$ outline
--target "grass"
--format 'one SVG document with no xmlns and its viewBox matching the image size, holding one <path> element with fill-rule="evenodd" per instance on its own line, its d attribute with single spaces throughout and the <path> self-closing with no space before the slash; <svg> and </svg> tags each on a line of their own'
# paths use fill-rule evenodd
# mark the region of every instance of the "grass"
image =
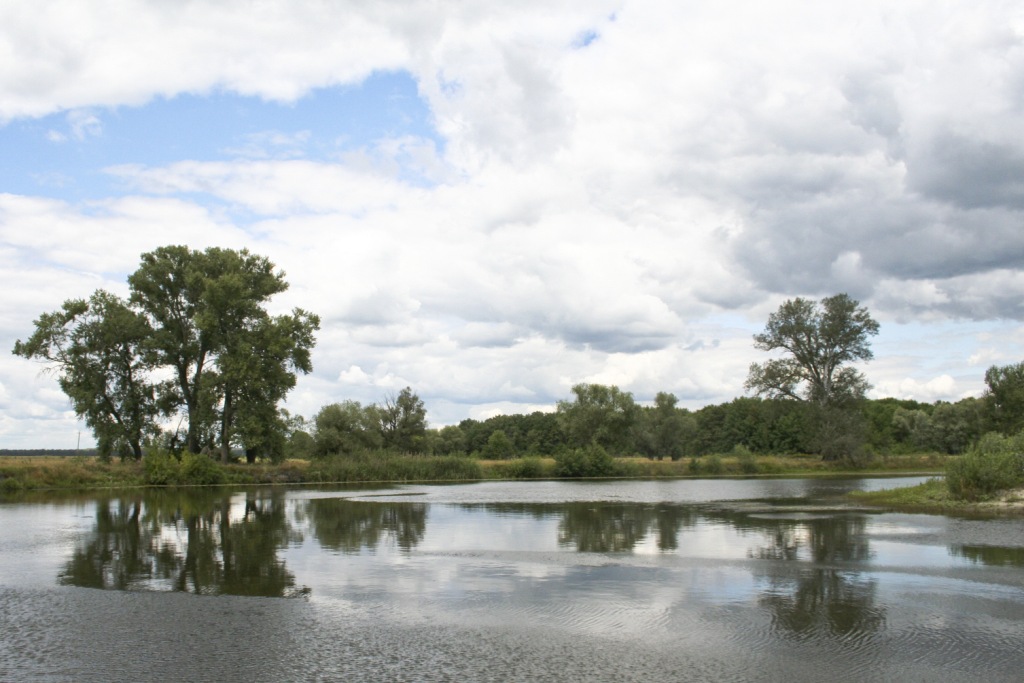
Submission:
<svg viewBox="0 0 1024 683">
<path fill-rule="evenodd" d="M 21 456 L 0 456 L 0 494 L 30 490 L 79 490 L 125 488 L 156 485 L 188 486 L 197 484 L 254 485 L 276 484 L 287 485 L 330 483 L 500 480 L 513 479 L 556 479 L 556 461 L 552 458 L 532 457 L 492 461 L 460 457 L 373 454 L 354 458 L 333 458 L 313 461 L 289 460 L 279 464 L 205 463 L 198 469 L 196 463 L 152 462 L 147 465 L 132 461 L 103 463 L 93 457 Z M 879 458 L 867 469 L 850 470 L 837 463 L 824 462 L 817 456 L 758 456 L 753 458 L 741 453 L 662 461 L 639 458 L 615 458 L 606 476 L 610 478 L 674 478 L 720 476 L 801 476 L 816 475 L 920 473 L 942 472 L 947 458 L 933 455 L 904 455 Z"/>
<path fill-rule="evenodd" d="M 870 492 L 857 491 L 849 494 L 849 498 L 857 503 L 894 511 L 927 513 L 932 514 L 985 515 L 1024 515 L 1024 492 L 1017 490 L 1006 491 L 987 500 L 967 500 L 954 496 L 950 491 L 947 482 L 940 478 L 934 478 L 918 485 Z"/>
</svg>

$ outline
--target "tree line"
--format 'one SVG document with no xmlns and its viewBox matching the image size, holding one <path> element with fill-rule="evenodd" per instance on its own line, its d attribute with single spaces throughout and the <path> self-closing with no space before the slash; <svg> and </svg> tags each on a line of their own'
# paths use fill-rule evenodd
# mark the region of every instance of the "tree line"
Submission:
<svg viewBox="0 0 1024 683">
<path fill-rule="evenodd" d="M 409 422 L 402 443 L 386 437 L 378 417 L 379 405 L 362 406 L 353 400 L 326 406 L 311 420 L 302 422 L 291 435 L 291 457 L 326 457 L 378 450 L 417 454 L 470 456 L 486 459 L 506 459 L 529 456 L 554 456 L 564 451 L 596 444 L 610 454 L 672 460 L 733 452 L 738 446 L 763 455 L 833 453 L 823 442 L 821 413 L 812 405 L 778 398 L 743 397 L 693 410 L 680 407 L 674 394 L 660 391 L 652 405 L 640 405 L 630 394 L 614 386 L 581 383 L 572 388 L 573 398 L 556 403 L 553 411 L 498 415 L 484 420 L 468 419 L 442 428 L 427 428 L 426 413 Z M 930 403 L 890 398 L 866 399 L 853 407 L 843 428 L 853 450 L 833 458 L 930 452 L 959 455 L 988 431 L 1003 431 L 991 396 Z M 418 402 L 417 395 L 407 388 L 402 392 Z"/>
</svg>

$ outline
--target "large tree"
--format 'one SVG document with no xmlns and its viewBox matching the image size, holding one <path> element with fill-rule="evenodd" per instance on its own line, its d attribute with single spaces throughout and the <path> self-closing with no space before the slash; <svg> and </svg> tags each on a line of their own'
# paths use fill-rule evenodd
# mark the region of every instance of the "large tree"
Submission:
<svg viewBox="0 0 1024 683">
<path fill-rule="evenodd" d="M 35 322 L 35 331 L 27 341 L 16 341 L 13 354 L 44 362 L 57 374 L 60 387 L 69 397 L 76 413 L 95 433 L 99 455 L 107 457 L 116 452 L 130 452 L 137 459 L 142 458 L 142 442 L 146 436 L 156 432 L 155 422 L 158 411 L 154 388 L 150 376 L 155 366 L 155 357 L 148 345 L 152 330 L 146 318 L 130 308 L 122 299 L 99 289 L 89 300 L 67 300 L 59 311 L 42 315 Z"/>
<path fill-rule="evenodd" d="M 614 454 L 624 454 L 632 448 L 632 431 L 639 415 L 639 408 L 630 393 L 621 391 L 617 386 L 584 383 L 572 386 L 573 400 L 557 402 L 557 417 L 569 444 L 575 447 L 582 447 L 595 444 Z"/>
<path fill-rule="evenodd" d="M 398 395 L 385 397 L 384 405 L 379 408 L 380 429 L 385 447 L 400 452 L 418 453 L 424 451 L 427 421 L 424 403 L 409 387 L 405 387 Z"/>
<path fill-rule="evenodd" d="M 1024 428 L 1024 362 L 1002 366 L 992 366 L 985 373 L 986 388 L 985 399 L 991 421 L 996 429 L 1006 434 L 1013 434 Z"/>
<path fill-rule="evenodd" d="M 770 316 L 764 332 L 754 335 L 755 347 L 765 351 L 783 351 L 783 357 L 750 365 L 746 388 L 758 394 L 772 398 L 787 398 L 810 401 L 824 407 L 835 407 L 863 397 L 869 386 L 863 374 L 849 364 L 854 362 L 870 360 L 873 356 L 868 339 L 878 333 L 880 327 L 865 308 L 845 294 L 838 294 L 816 302 L 801 298 L 786 301 Z"/>
<path fill-rule="evenodd" d="M 139 269 L 129 277 L 132 302 L 151 319 L 155 331 L 153 343 L 162 364 L 171 368 L 174 378 L 160 387 L 166 405 L 179 406 L 187 423 L 186 448 L 196 453 L 215 439 L 225 460 L 236 432 L 233 424 L 241 408 L 270 417 L 269 406 L 275 405 L 294 384 L 294 371 L 310 372 L 309 352 L 320 319 L 298 308 L 291 315 L 271 318 L 265 307 L 270 297 L 287 289 L 283 274 L 265 257 L 228 249 L 212 248 L 199 252 L 184 246 L 167 246 L 143 255 Z"/>
</svg>

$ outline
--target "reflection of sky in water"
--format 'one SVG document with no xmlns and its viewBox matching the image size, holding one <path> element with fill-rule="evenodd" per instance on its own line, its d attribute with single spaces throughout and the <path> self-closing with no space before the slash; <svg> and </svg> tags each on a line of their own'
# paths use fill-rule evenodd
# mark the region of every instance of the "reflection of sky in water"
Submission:
<svg viewBox="0 0 1024 683">
<path fill-rule="evenodd" d="M 378 625 L 398 625 L 418 641 L 436 632 L 428 656 L 455 630 L 476 643 L 482 634 L 556 636 L 569 648 L 584 642 L 602 650 L 633 652 L 653 645 L 662 658 L 688 647 L 699 662 L 712 650 L 757 659 L 767 652 L 812 653 L 849 680 L 894 680 L 890 674 L 924 662 L 913 680 L 937 680 L 935 673 L 951 672 L 945 680 L 971 680 L 960 675 L 969 668 L 977 680 L 1016 680 L 989 674 L 1020 670 L 1020 624 L 1024 622 L 1024 572 L 1018 562 L 1024 555 L 1024 525 L 1018 520 L 979 521 L 920 515 L 872 514 L 838 508 L 833 495 L 869 480 L 736 480 L 721 482 L 527 482 L 346 491 L 270 491 L 233 495 L 226 505 L 207 491 L 203 521 L 210 558 L 223 558 L 221 520 L 236 545 L 270 539 L 266 558 L 254 569 L 283 568 L 308 594 L 296 603 L 303 619 L 339 638 L 365 632 L 369 649 L 377 653 Z M 0 588 L 26 586 L 54 591 L 87 584 L 57 581 L 73 557 L 104 548 L 130 548 L 132 539 L 116 535 L 126 526 L 123 517 L 101 524 L 96 500 L 69 504 L 0 504 Z M 161 545 L 183 553 L 189 541 L 188 526 L 204 502 L 165 500 L 146 523 Z M 791 498 L 801 490 L 829 498 L 826 504 L 799 509 L 756 499 Z M 159 575 L 131 584 L 152 590 L 170 589 Z M 775 680 L 796 661 L 783 657 L 763 679 Z M 224 612 L 216 598 L 181 596 L 203 601 L 203 614 Z M 141 494 L 109 505 L 122 512 L 146 497 Z M 862 676 L 849 662 L 886 675 Z M 721 503 L 725 491 L 740 503 Z"/>
</svg>

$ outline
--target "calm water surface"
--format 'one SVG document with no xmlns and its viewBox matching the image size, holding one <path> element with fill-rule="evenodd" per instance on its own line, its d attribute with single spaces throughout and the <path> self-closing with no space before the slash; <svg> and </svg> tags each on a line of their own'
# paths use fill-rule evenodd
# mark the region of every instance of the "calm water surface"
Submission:
<svg viewBox="0 0 1024 683">
<path fill-rule="evenodd" d="M 0 681 L 210 680 L 589 681 L 1019 681 L 1024 667 L 1024 521 L 872 513 L 847 506 L 840 496 L 853 489 L 876 489 L 920 481 L 885 479 L 794 479 L 589 482 L 512 482 L 351 490 L 307 490 L 190 494 L 154 491 L 123 496 L 0 501 Z"/>
</svg>

